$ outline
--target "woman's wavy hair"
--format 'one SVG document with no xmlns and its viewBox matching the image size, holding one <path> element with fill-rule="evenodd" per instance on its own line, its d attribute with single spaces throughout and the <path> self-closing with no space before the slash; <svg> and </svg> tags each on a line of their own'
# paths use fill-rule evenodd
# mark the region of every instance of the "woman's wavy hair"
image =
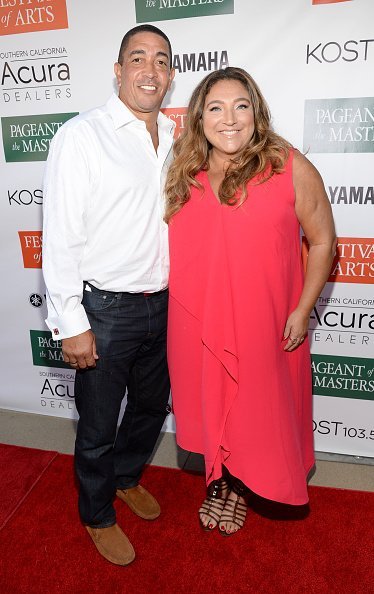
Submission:
<svg viewBox="0 0 374 594">
<path fill-rule="evenodd" d="M 253 78 L 242 68 L 228 67 L 213 72 L 206 76 L 194 90 L 189 103 L 184 131 L 174 145 L 174 159 L 169 169 L 165 187 L 166 203 L 165 221 L 168 223 L 173 215 L 177 213 L 189 199 L 191 185 L 199 188 L 203 186 L 194 178 L 200 170 L 209 168 L 208 161 L 209 150 L 213 147 L 204 135 L 202 118 L 205 101 L 210 90 L 219 81 L 234 80 L 240 82 L 248 91 L 254 114 L 254 132 L 247 144 L 231 161 L 219 189 L 219 198 L 222 204 L 233 205 L 240 205 L 247 199 L 246 185 L 257 175 L 256 183 L 264 183 L 274 174 L 282 172 L 291 146 L 287 141 L 275 133 L 272 128 L 270 111 L 260 90 Z"/>
</svg>

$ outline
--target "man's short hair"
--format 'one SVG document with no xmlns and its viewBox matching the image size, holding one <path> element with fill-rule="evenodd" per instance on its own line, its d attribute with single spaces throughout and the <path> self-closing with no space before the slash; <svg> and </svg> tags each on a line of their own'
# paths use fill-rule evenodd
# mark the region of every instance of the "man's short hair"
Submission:
<svg viewBox="0 0 374 594">
<path fill-rule="evenodd" d="M 131 38 L 135 35 L 139 33 L 145 32 L 149 32 L 158 35 L 164 39 L 167 43 L 169 51 L 170 57 L 170 69 L 172 66 L 172 50 L 170 40 L 164 32 L 158 28 L 152 25 L 148 24 L 144 24 L 135 27 L 129 30 L 124 36 L 122 40 L 119 52 L 118 59 L 118 63 L 122 65 L 123 59 L 123 55 L 128 45 Z"/>
</svg>

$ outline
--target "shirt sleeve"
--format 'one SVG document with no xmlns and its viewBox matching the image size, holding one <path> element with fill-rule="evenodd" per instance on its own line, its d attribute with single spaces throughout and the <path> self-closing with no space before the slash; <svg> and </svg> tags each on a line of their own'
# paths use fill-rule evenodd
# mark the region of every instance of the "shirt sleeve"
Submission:
<svg viewBox="0 0 374 594">
<path fill-rule="evenodd" d="M 81 303 L 83 291 L 83 280 L 80 273 L 80 266 L 87 236 L 86 223 L 88 203 L 92 184 L 90 170 L 95 170 L 88 153 L 90 144 L 84 134 L 79 128 L 84 126 L 84 122 L 73 127 L 62 127 L 55 136 L 50 146 L 43 184 L 43 273 L 46 286 L 46 293 L 48 312 L 46 323 L 52 333 L 52 337 L 56 340 L 75 336 L 89 329 L 90 325 L 85 310 Z"/>
</svg>

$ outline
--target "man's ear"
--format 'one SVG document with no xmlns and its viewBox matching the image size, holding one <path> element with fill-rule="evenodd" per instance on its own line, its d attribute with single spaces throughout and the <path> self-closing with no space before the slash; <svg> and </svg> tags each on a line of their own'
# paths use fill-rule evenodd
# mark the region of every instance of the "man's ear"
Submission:
<svg viewBox="0 0 374 594">
<path fill-rule="evenodd" d="M 121 84 L 121 76 L 122 66 L 117 61 L 114 65 L 114 73 L 117 80 L 118 86 L 122 85 Z"/>
<path fill-rule="evenodd" d="M 168 90 L 170 90 L 171 86 L 172 83 L 175 76 L 175 69 L 173 68 L 171 68 L 169 78 L 169 83 Z"/>
</svg>

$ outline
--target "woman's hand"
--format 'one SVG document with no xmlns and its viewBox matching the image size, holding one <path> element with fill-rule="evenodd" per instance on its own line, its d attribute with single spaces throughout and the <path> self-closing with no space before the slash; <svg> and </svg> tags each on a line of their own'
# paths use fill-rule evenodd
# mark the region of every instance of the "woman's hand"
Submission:
<svg viewBox="0 0 374 594">
<path fill-rule="evenodd" d="M 287 321 L 284 332 L 284 340 L 287 340 L 287 344 L 284 348 L 285 351 L 293 351 L 300 346 L 303 342 L 308 331 L 309 317 L 306 313 L 297 308 L 290 314 Z"/>
</svg>

